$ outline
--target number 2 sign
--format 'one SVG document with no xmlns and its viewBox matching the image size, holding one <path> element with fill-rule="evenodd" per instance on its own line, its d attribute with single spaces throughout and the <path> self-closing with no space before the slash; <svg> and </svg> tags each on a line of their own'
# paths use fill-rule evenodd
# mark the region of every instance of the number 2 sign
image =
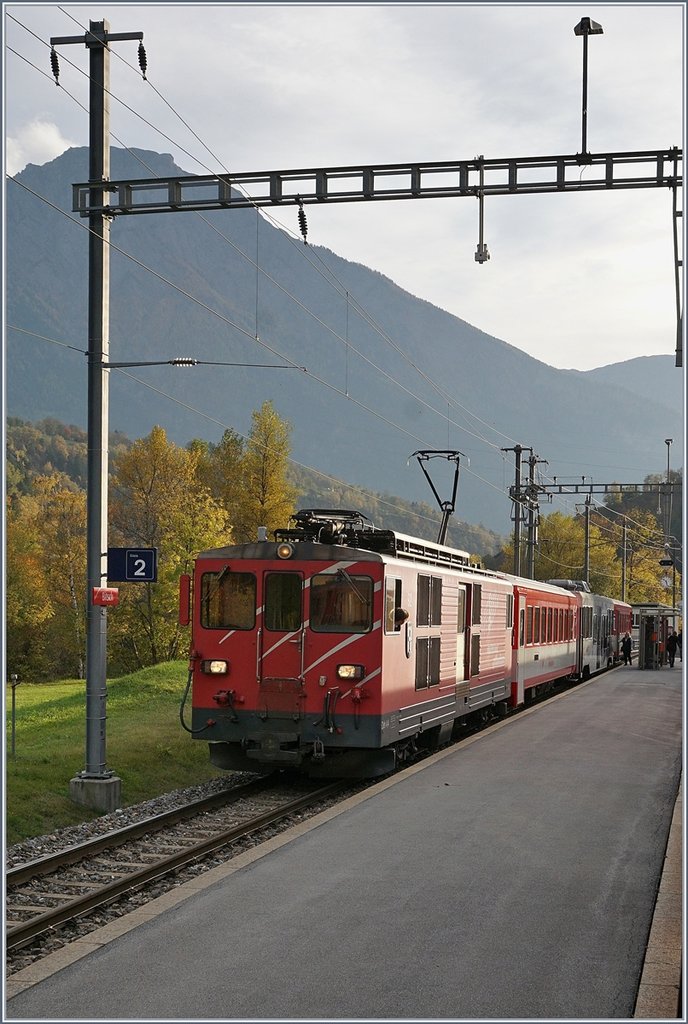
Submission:
<svg viewBox="0 0 688 1024">
<path fill-rule="evenodd" d="M 114 582 L 157 582 L 157 548 L 108 548 L 107 573 L 108 580 Z"/>
</svg>

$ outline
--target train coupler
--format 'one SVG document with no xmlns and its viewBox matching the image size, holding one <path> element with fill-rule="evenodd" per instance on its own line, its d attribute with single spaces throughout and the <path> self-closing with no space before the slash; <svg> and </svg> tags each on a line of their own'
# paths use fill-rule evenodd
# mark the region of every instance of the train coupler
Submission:
<svg viewBox="0 0 688 1024">
<path fill-rule="evenodd" d="M 315 739 L 313 743 L 313 749 L 312 758 L 317 761 L 324 760 L 325 756 L 325 750 L 323 741 L 320 739 Z"/>
</svg>

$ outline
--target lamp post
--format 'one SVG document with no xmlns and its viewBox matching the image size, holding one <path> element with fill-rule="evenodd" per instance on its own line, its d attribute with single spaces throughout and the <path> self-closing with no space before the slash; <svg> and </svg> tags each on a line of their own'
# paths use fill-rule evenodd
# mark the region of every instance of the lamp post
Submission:
<svg viewBox="0 0 688 1024">
<path fill-rule="evenodd" d="M 670 447 L 673 442 L 673 438 L 666 438 L 665 443 L 667 447 L 667 471 L 666 475 L 667 493 L 665 506 L 666 508 L 666 525 L 665 536 L 668 543 L 671 526 L 671 517 L 672 507 L 670 481 Z"/>
<path fill-rule="evenodd" d="M 598 34 L 603 34 L 603 29 L 601 25 L 588 17 L 584 17 L 574 28 L 574 35 L 583 37 L 583 81 L 582 104 L 582 144 L 581 155 L 587 155 L 587 79 L 588 57 L 588 39 L 589 35 Z"/>
<path fill-rule="evenodd" d="M 16 756 L 15 738 L 16 736 L 16 688 L 20 683 L 18 675 L 14 673 L 10 675 L 10 683 L 12 691 L 11 704 L 11 754 L 13 760 Z"/>
</svg>

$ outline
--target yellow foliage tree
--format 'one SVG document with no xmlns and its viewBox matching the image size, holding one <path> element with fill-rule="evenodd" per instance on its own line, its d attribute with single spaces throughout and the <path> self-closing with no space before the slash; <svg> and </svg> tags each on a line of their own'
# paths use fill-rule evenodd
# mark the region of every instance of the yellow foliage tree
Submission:
<svg viewBox="0 0 688 1024">
<path fill-rule="evenodd" d="M 256 539 L 259 526 L 266 526 L 269 537 L 275 529 L 285 527 L 294 511 L 296 491 L 288 482 L 287 473 L 290 450 L 290 425 L 280 418 L 271 401 L 266 401 L 253 415 L 253 422 L 245 452 L 241 461 L 241 491 L 238 496 L 234 522 L 235 539 L 239 542 L 248 542 Z"/>
<path fill-rule="evenodd" d="M 111 545 L 128 547 L 154 547 L 158 549 L 158 579 L 156 583 L 120 583 L 120 605 L 109 614 L 112 657 L 119 668 L 136 668 L 180 657 L 185 634 L 177 620 L 179 575 L 191 570 L 194 557 L 201 550 L 226 543 L 229 535 L 227 512 L 199 482 L 197 472 L 200 453 L 199 448 L 183 449 L 169 441 L 163 428 L 157 425 L 146 438 L 140 439 L 113 461 L 110 507 Z"/>
</svg>

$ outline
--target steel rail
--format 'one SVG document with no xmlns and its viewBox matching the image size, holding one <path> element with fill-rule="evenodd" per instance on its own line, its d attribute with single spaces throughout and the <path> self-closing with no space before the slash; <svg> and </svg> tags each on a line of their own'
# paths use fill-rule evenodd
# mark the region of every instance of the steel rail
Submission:
<svg viewBox="0 0 688 1024">
<path fill-rule="evenodd" d="M 72 900 L 35 917 L 28 921 L 6 928 L 6 950 L 16 949 L 26 944 L 39 935 L 102 905 L 111 902 L 119 896 L 180 868 L 228 844 L 253 833 L 280 819 L 305 808 L 315 801 L 351 786 L 351 781 L 344 782 L 340 780 L 255 817 L 248 821 L 207 838 L 190 848 L 183 849 L 144 868 L 99 888 L 95 891 Z"/>
<path fill-rule="evenodd" d="M 17 885 L 36 877 L 48 874 L 55 870 L 107 850 L 115 848 L 141 836 L 158 831 L 191 818 L 204 811 L 230 805 L 255 791 L 259 791 L 275 783 L 270 775 L 250 782 L 243 786 L 194 801 L 171 810 L 122 827 L 56 853 L 49 854 L 31 861 L 6 869 L 5 878 L 8 884 Z"/>
</svg>

